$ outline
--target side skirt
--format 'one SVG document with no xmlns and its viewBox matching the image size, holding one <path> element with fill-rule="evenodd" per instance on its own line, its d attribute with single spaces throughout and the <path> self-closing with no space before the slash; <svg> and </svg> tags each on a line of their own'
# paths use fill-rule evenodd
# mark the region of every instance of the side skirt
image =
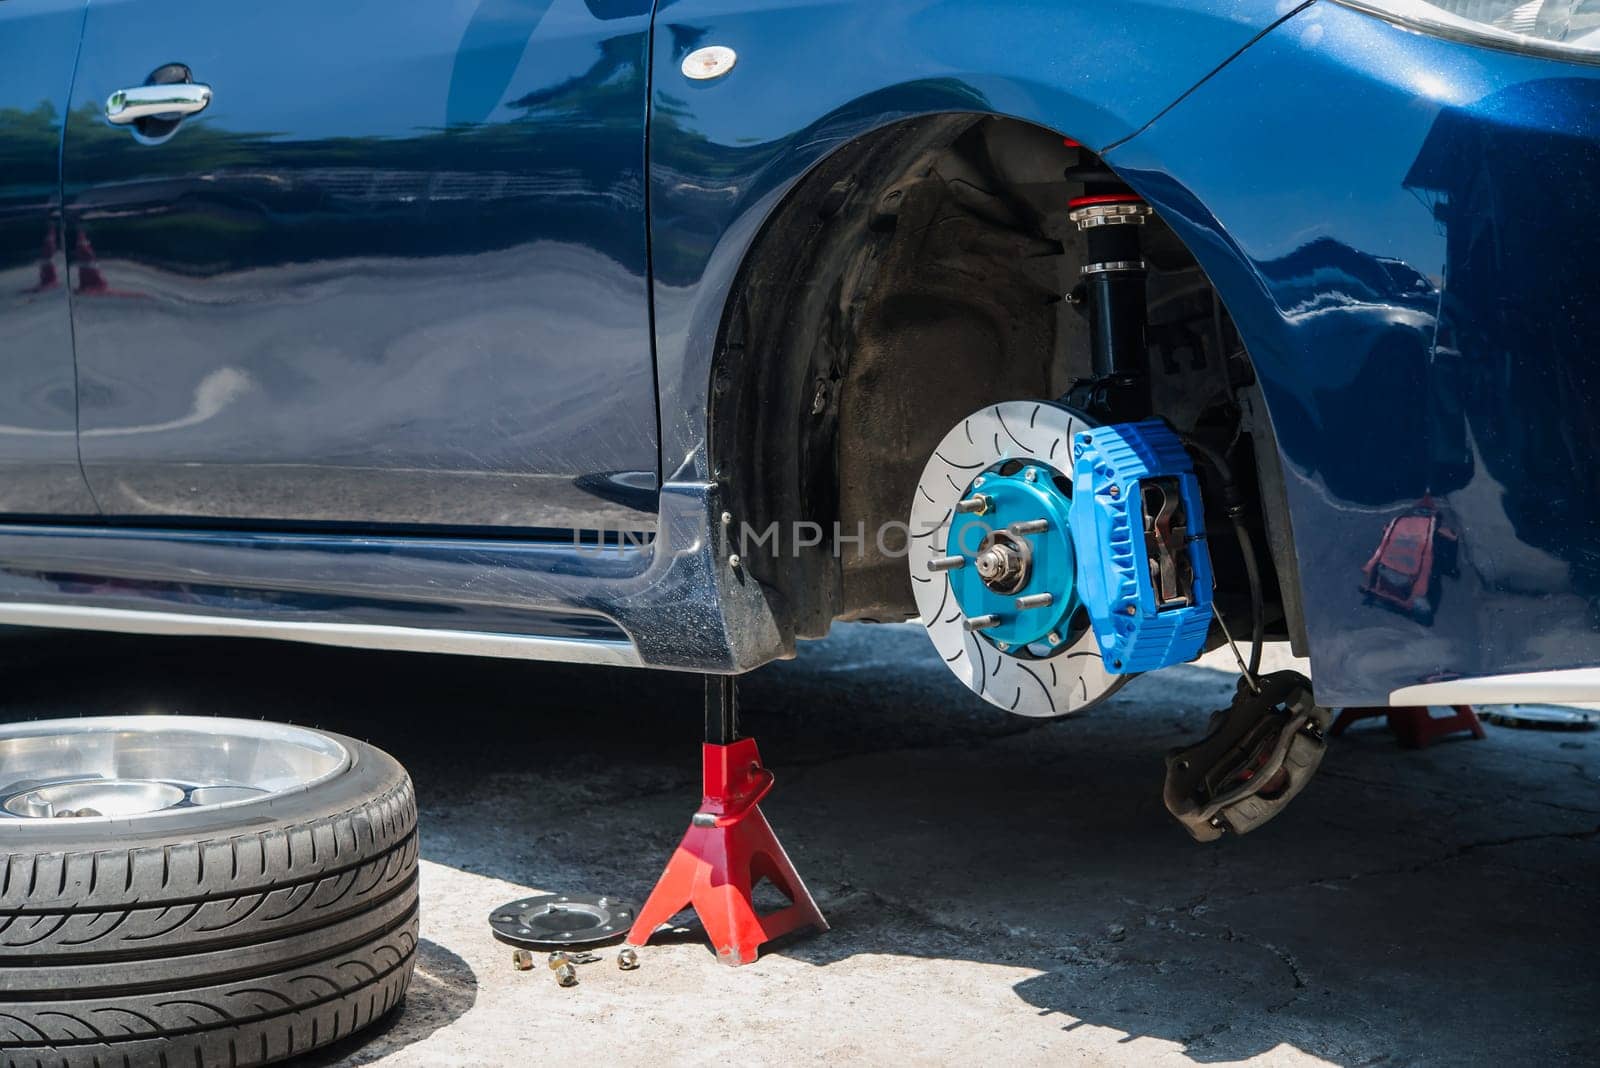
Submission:
<svg viewBox="0 0 1600 1068">
<path fill-rule="evenodd" d="M 256 636 L 360 647 L 631 665 L 710 672 L 740 672 L 793 653 L 792 640 L 780 635 L 762 590 L 746 573 L 729 565 L 716 484 L 676 482 L 662 486 L 658 534 L 650 544 L 593 545 L 444 538 L 347 536 L 0 525 L 0 623 L 161 634 Z"/>
</svg>

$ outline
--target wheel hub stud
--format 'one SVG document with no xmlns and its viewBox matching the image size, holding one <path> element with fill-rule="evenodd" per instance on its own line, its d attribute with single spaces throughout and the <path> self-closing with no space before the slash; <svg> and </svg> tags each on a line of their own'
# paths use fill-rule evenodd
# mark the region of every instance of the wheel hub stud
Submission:
<svg viewBox="0 0 1600 1068">
<path fill-rule="evenodd" d="M 954 508 L 956 512 L 962 514 L 976 514 L 981 515 L 986 513 L 990 506 L 990 498 L 978 493 L 972 497 L 958 501 Z"/>
</svg>

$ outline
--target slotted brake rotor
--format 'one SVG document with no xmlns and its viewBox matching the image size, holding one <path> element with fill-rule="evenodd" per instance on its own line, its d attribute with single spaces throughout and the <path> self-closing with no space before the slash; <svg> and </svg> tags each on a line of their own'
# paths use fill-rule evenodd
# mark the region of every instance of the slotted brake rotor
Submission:
<svg viewBox="0 0 1600 1068">
<path fill-rule="evenodd" d="M 1093 426 L 1082 414 L 1046 401 L 1011 401 L 984 408 L 953 428 L 938 445 L 923 472 L 912 507 L 909 563 L 918 610 L 939 655 L 968 687 L 993 704 L 1026 717 L 1058 717 L 1086 708 L 1115 692 L 1126 678 L 1106 672 L 1094 633 L 1076 593 L 1076 561 L 1067 520 L 1072 480 L 1072 438 Z"/>
</svg>

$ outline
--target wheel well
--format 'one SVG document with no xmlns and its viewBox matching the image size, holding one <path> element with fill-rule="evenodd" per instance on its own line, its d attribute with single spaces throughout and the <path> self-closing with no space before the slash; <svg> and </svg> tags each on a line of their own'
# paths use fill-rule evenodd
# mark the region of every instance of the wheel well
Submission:
<svg viewBox="0 0 1600 1068">
<path fill-rule="evenodd" d="M 1063 173 L 1081 151 L 1059 134 L 1013 119 L 959 113 L 912 119 L 877 131 L 840 149 L 808 174 L 769 220 L 743 265 L 722 324 L 714 363 L 710 436 L 713 465 L 740 530 L 744 566 L 764 585 L 782 626 L 798 638 L 822 636 L 834 619 L 901 620 L 916 615 L 903 553 L 905 521 L 922 467 L 947 429 L 986 404 L 1016 398 L 1056 398 L 1088 370 L 1088 325 L 1064 295 L 1076 285 L 1082 246 L 1066 215 L 1071 188 Z M 1265 544 L 1269 635 L 1298 631 L 1296 598 L 1280 595 L 1279 572 L 1296 579 L 1274 443 L 1247 354 L 1206 276 L 1175 235 L 1159 221 L 1148 228 L 1151 360 L 1158 413 L 1233 454 Z M 1237 553 L 1218 552 L 1218 606 L 1229 607 L 1229 581 L 1243 569 Z"/>
</svg>

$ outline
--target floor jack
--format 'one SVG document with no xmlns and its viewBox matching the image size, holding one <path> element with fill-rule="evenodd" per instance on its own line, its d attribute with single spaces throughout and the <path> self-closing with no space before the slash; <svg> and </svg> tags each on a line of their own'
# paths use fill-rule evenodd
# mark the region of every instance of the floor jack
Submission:
<svg viewBox="0 0 1600 1068">
<path fill-rule="evenodd" d="M 739 738 L 735 679 L 708 675 L 705 681 L 705 741 L 703 747 L 703 800 L 685 835 L 628 934 L 626 944 L 633 948 L 646 944 L 661 925 L 689 907 L 697 913 L 720 960 L 733 966 L 755 962 L 762 944 L 806 927 L 828 930 L 826 922 L 758 806 L 774 784 L 774 774 L 762 765 L 754 738 Z M 758 914 L 751 894 L 763 877 L 787 897 L 791 904 L 765 915 Z"/>
</svg>

